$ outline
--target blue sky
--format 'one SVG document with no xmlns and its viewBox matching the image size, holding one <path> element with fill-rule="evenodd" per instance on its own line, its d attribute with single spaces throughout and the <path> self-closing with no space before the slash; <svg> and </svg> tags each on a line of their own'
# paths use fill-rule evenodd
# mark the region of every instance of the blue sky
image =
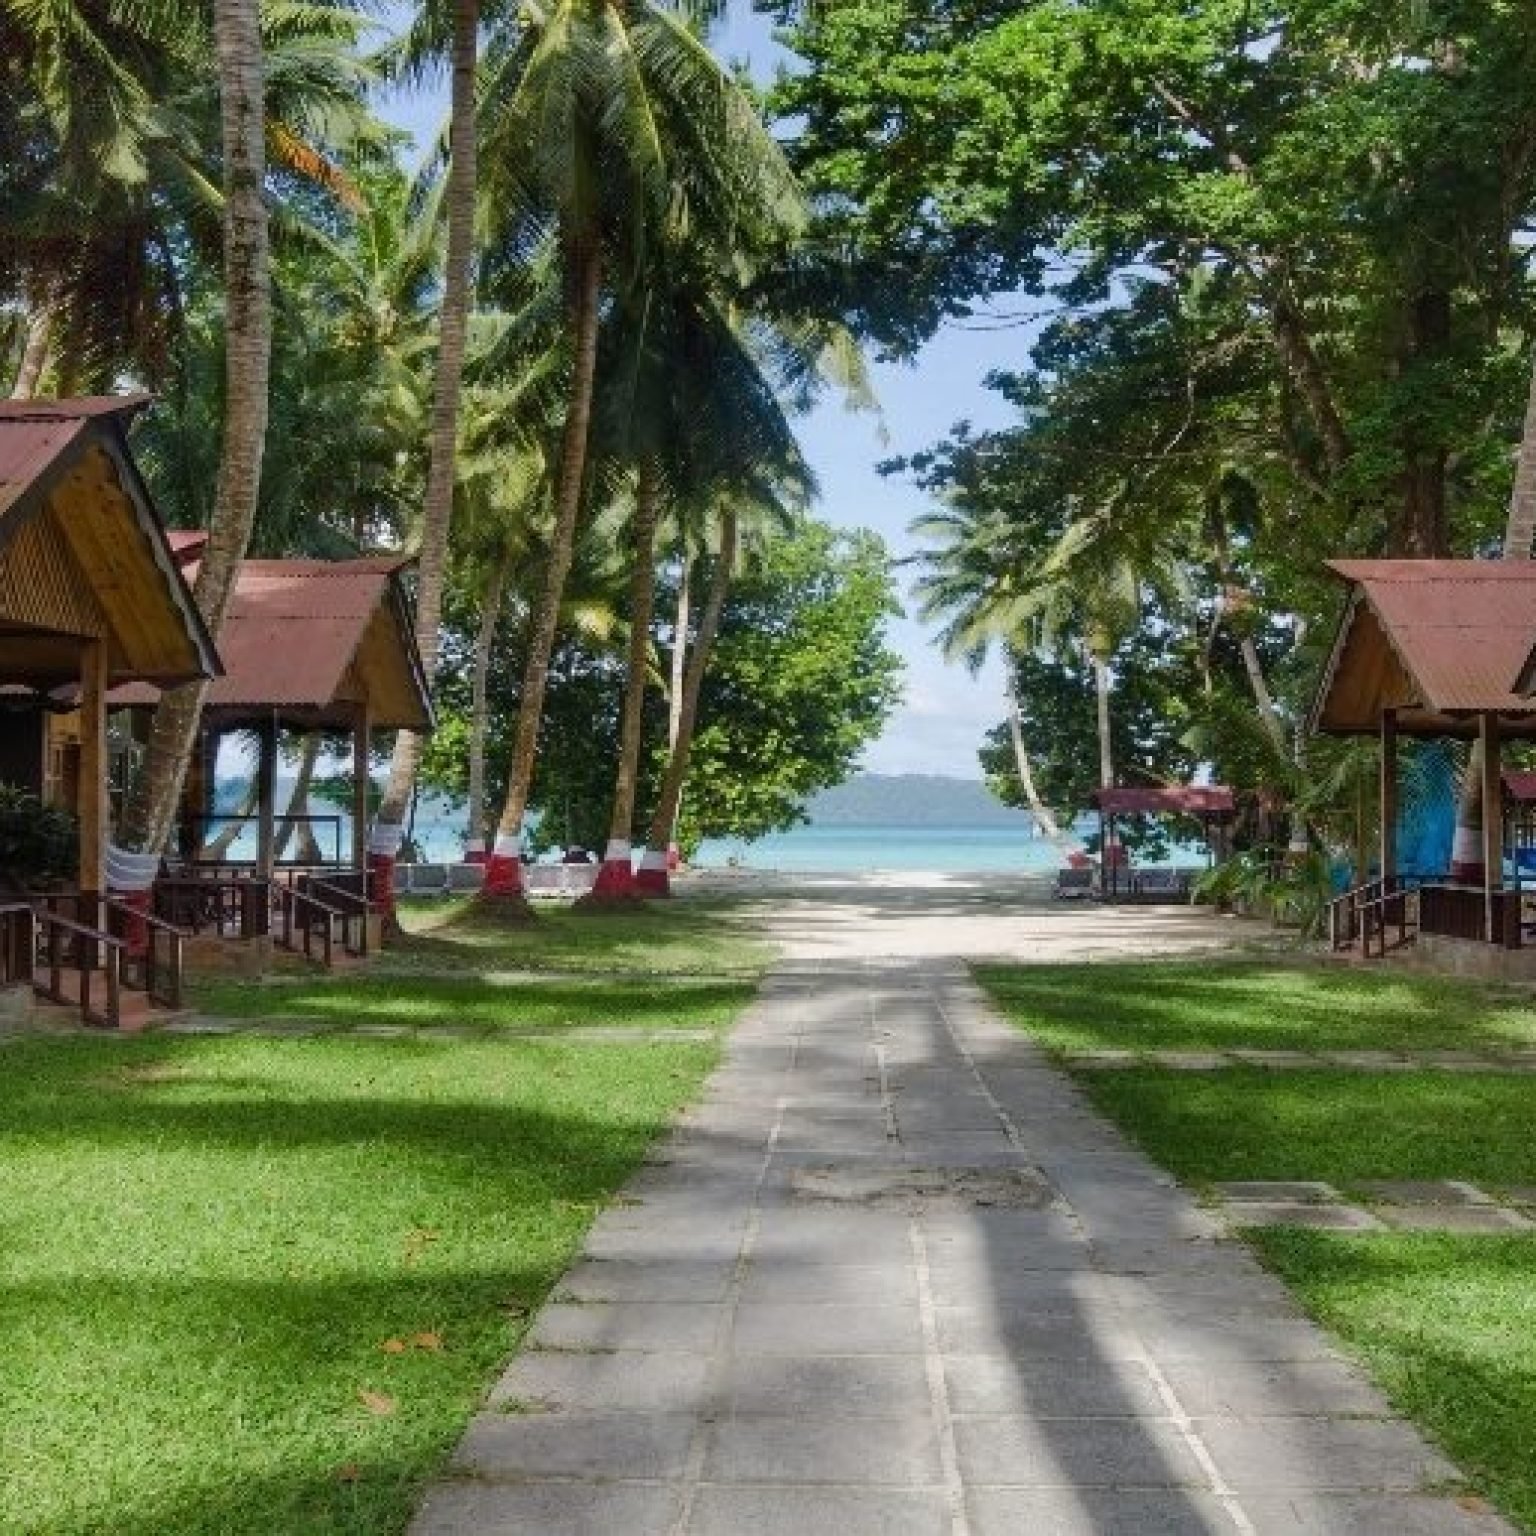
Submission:
<svg viewBox="0 0 1536 1536">
<path fill-rule="evenodd" d="M 1007 421 L 1008 411 L 981 383 L 990 369 L 1022 367 L 1033 332 L 1025 329 L 968 330 L 955 325 L 942 331 L 911 365 L 875 365 L 873 371 L 882 419 L 849 412 L 829 401 L 799 423 L 802 443 L 823 487 L 819 514 L 837 525 L 876 529 L 896 556 L 911 552 L 908 524 L 927 507 L 927 499 L 909 484 L 877 474 L 876 463 L 930 446 L 961 418 L 983 427 Z M 864 767 L 883 773 L 920 772 L 979 778 L 977 751 L 985 731 L 1002 718 L 1000 669 L 992 662 L 974 679 L 964 668 L 944 663 L 929 629 L 908 617 L 893 623 L 890 638 L 907 667 L 904 699 L 881 738 L 866 752 Z M 767 22 L 737 0 L 713 43 L 724 57 L 746 61 L 758 78 L 767 79 L 790 58 L 773 40 Z M 442 90 L 431 89 L 397 97 L 384 105 L 384 115 L 422 139 L 438 130 L 446 102 Z"/>
</svg>

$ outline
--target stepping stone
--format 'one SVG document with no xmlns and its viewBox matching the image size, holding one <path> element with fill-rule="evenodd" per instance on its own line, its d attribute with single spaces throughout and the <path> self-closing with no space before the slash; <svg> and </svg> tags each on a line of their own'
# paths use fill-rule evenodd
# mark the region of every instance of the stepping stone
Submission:
<svg viewBox="0 0 1536 1536">
<path fill-rule="evenodd" d="M 1233 1224 L 1241 1226 L 1291 1226 L 1322 1230 L 1350 1231 L 1354 1232 L 1380 1230 L 1382 1225 L 1375 1217 L 1360 1208 L 1347 1205 L 1324 1205 L 1299 1202 L 1269 1201 L 1230 1202 L 1225 1208 L 1225 1215 Z"/>
<path fill-rule="evenodd" d="M 1312 1203 L 1337 1202 L 1342 1198 L 1338 1190 L 1330 1184 L 1322 1181 L 1241 1181 L 1221 1183 L 1215 1186 L 1218 1193 L 1227 1201 L 1305 1202 Z"/>
<path fill-rule="evenodd" d="M 1517 1206 L 1536 1206 L 1536 1185 L 1518 1185 L 1514 1186 L 1499 1186 L 1499 1198 Z"/>
<path fill-rule="evenodd" d="M 1490 1064 L 1491 1070 L 1524 1072 L 1536 1072 L 1536 1052 L 1521 1051 L 1497 1052 Z"/>
<path fill-rule="evenodd" d="M 1500 1069 L 1500 1060 L 1481 1053 L 1465 1051 L 1428 1051 L 1415 1054 L 1424 1065 L 1437 1070 L 1460 1072 L 1484 1072 Z"/>
<path fill-rule="evenodd" d="M 1245 1064 L 1272 1070 L 1318 1069 L 1325 1065 L 1314 1053 L 1291 1049 L 1236 1049 L 1228 1053 L 1235 1059 Z"/>
<path fill-rule="evenodd" d="M 1065 1053 L 1064 1060 L 1069 1067 L 1085 1070 L 1100 1070 L 1132 1067 L 1142 1064 L 1143 1058 L 1136 1052 L 1120 1050 L 1097 1050 Z"/>
<path fill-rule="evenodd" d="M 1386 1071 L 1400 1071 L 1415 1070 L 1416 1062 L 1394 1052 L 1371 1050 L 1342 1050 L 1324 1053 L 1323 1058 L 1325 1062 L 1355 1070 Z"/>
<path fill-rule="evenodd" d="M 1150 1063 L 1160 1068 L 1175 1071 L 1212 1071 L 1230 1067 L 1233 1063 L 1225 1054 L 1218 1052 L 1186 1051 L 1166 1051 L 1157 1053 L 1150 1058 Z"/>
<path fill-rule="evenodd" d="M 1434 1181 L 1368 1180 L 1355 1182 L 1352 1187 L 1369 1199 L 1393 1205 L 1443 1207 L 1489 1206 L 1494 1203 L 1489 1196 L 1472 1184 L 1453 1180 Z"/>
<path fill-rule="evenodd" d="M 1384 1205 L 1377 1208 L 1379 1216 L 1391 1227 L 1402 1230 L 1437 1231 L 1474 1235 L 1536 1230 L 1536 1223 L 1514 1210 L 1494 1205 L 1449 1207 L 1433 1207 L 1421 1205 Z"/>
</svg>

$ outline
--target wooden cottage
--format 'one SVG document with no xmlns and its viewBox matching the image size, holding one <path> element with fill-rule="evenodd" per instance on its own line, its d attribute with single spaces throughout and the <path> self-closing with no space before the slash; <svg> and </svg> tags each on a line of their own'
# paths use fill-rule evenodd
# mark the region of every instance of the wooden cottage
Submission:
<svg viewBox="0 0 1536 1536">
<path fill-rule="evenodd" d="M 1504 742 L 1536 739 L 1536 561 L 1339 560 L 1329 566 L 1348 586 L 1346 608 L 1313 708 L 1312 729 L 1324 734 L 1377 737 L 1382 748 L 1378 877 L 1339 898 L 1330 917 L 1337 946 L 1360 943 L 1372 954 L 1416 942 L 1421 949 L 1454 964 L 1502 973 L 1523 968 L 1508 955 L 1526 947 L 1519 883 L 1506 877 L 1506 797 L 1501 760 Z M 1398 744 L 1404 738 L 1455 738 L 1480 743 L 1484 815 L 1478 847 L 1457 849 L 1444 876 L 1408 884 L 1399 877 L 1395 841 L 1399 797 Z"/>
<path fill-rule="evenodd" d="M 125 428 L 147 399 L 138 397 L 0 402 L 0 781 L 30 789 L 76 813 L 80 829 L 79 888 L 70 921 L 96 930 L 104 921 L 109 809 L 107 696 L 114 686 L 144 682 L 163 687 L 218 675 L 219 660 L 127 444 Z M 23 942 L 14 936 L 26 925 L 12 904 L 9 970 L 21 968 Z"/>
</svg>

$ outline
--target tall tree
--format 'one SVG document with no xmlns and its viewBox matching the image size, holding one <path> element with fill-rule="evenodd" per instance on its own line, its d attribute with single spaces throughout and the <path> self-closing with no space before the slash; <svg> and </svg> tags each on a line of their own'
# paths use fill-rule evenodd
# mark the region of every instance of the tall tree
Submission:
<svg viewBox="0 0 1536 1536">
<path fill-rule="evenodd" d="M 479 0 L 453 0 L 452 21 L 449 163 L 445 204 L 447 235 L 427 478 L 416 566 L 416 638 L 429 686 L 437 671 L 445 571 L 456 475 L 460 402 L 473 284 L 474 240 L 477 193 L 477 122 L 476 83 L 480 11 Z M 392 910 L 393 868 L 422 756 L 422 735 L 404 729 L 396 737 L 390 770 L 369 843 L 374 899 Z"/>
<path fill-rule="evenodd" d="M 213 17 L 220 94 L 224 197 L 225 413 L 214 511 L 193 594 L 214 638 L 221 630 L 255 520 L 267 426 L 271 328 L 270 255 L 264 185 L 266 171 L 263 54 L 257 0 L 214 0 Z M 127 850 L 140 854 L 123 872 L 145 894 L 170 832 L 200 721 L 204 684 L 193 684 L 167 692 L 157 709 L 146 754 L 146 769 L 124 812 L 120 838 Z"/>
<path fill-rule="evenodd" d="M 494 113 L 494 210 L 500 250 L 522 269 L 530 246 L 554 247 L 566 311 L 568 386 L 554 494 L 554 524 L 542 591 L 533 612 L 504 804 L 483 899 L 523 911 L 521 854 L 544 695 L 584 492 L 604 287 L 618 290 L 645 270 L 649 248 L 663 249 L 685 230 L 690 241 L 746 268 L 793 229 L 801 205 L 791 177 L 749 97 L 676 15 L 646 0 L 560 0 L 530 23 L 527 53 L 512 61 L 507 96 Z"/>
</svg>

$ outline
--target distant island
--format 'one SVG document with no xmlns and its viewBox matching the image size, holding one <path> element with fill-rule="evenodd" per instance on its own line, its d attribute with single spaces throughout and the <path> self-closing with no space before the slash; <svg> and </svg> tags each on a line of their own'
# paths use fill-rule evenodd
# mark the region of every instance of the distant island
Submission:
<svg viewBox="0 0 1536 1536">
<path fill-rule="evenodd" d="M 834 788 L 821 792 L 806 803 L 805 809 L 813 826 L 916 826 L 993 827 L 1023 830 L 1032 826 L 1033 819 L 1028 812 L 1006 806 L 993 797 L 982 782 L 937 775 L 911 774 L 893 775 L 861 774 Z"/>
</svg>

